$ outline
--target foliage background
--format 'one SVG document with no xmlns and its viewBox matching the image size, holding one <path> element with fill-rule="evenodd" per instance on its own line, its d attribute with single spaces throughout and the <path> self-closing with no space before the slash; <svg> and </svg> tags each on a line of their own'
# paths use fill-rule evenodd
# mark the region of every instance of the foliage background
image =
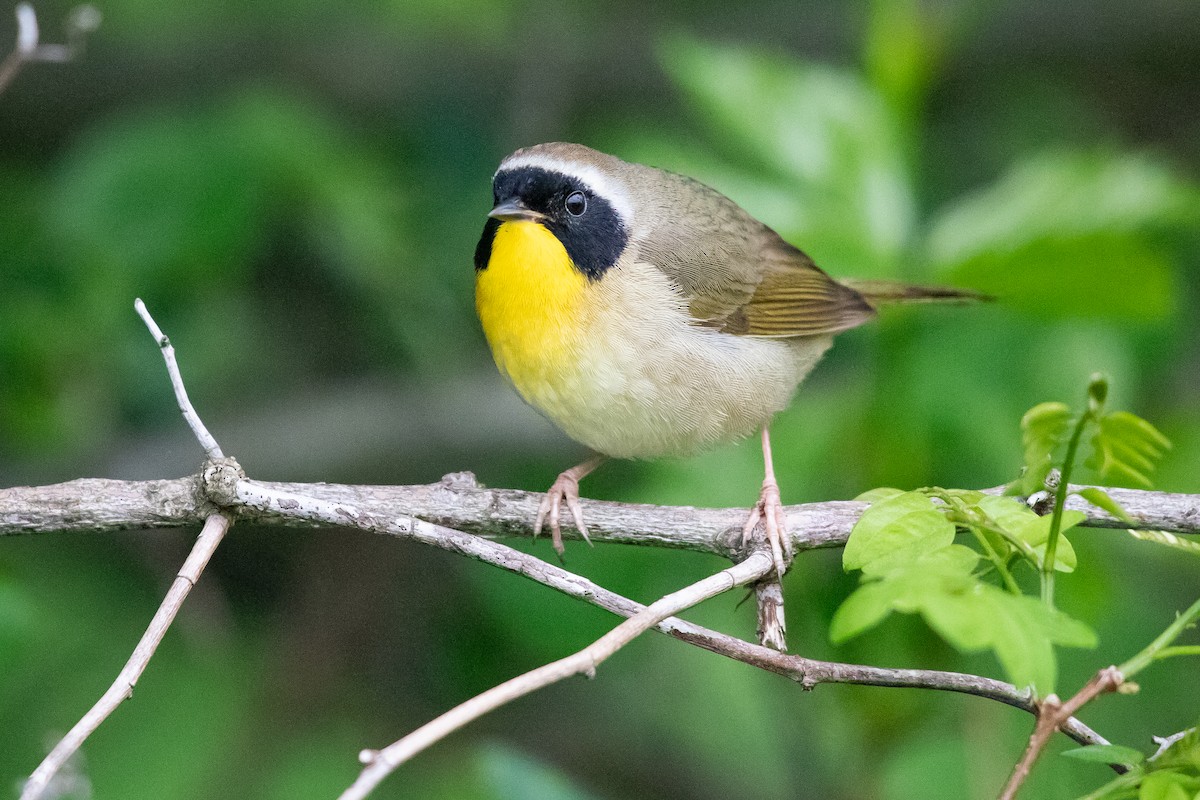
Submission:
<svg viewBox="0 0 1200 800">
<path fill-rule="evenodd" d="M 988 308 L 899 310 L 840 341 L 773 429 L 785 502 L 845 498 L 880 484 L 990 486 L 1009 480 L 1020 459 L 1017 422 L 1025 408 L 1048 398 L 1078 404 L 1092 370 L 1112 375 L 1115 401 L 1155 422 L 1175 443 L 1157 481 L 1166 490 L 1200 492 L 1199 196 L 1200 20 L 1189 0 L 953 3 L 593 3 L 501 0 L 318 3 L 302 1 L 172 3 L 104 0 L 104 24 L 78 63 L 28 68 L 0 101 L 0 485 L 52 482 L 90 475 L 135 479 L 190 474 L 201 456 L 176 416 L 157 352 L 131 310 L 140 295 L 175 341 L 194 402 L 226 449 L 257 478 L 387 483 L 424 482 L 467 468 L 491 485 L 542 489 L 581 452 L 520 403 L 494 372 L 473 316 L 471 254 L 490 200 L 489 177 L 503 154 L 533 141 L 572 140 L 702 177 L 760 215 L 835 274 L 975 285 L 1004 298 Z M 360 747 L 380 745 L 499 680 L 578 648 L 614 623 L 603 614 L 483 566 L 377 537 L 236 528 L 129 703 L 92 738 L 78 767 L 95 798 L 329 798 L 352 780 Z M 647 637 L 608 663 L 595 681 L 563 684 L 490 716 L 399 771 L 378 797 L 468 798 L 991 797 L 1016 759 L 1032 721 L 977 699 L 892 690 L 796 686 L 658 637 Z M 40 536 L 0 541 L 0 793 L 9 792 L 116 674 L 190 544 L 184 532 Z M 1196 562 L 1111 532 L 1075 536 L 1081 571 L 1060 581 L 1060 605 L 1099 630 L 1100 651 L 1063 654 L 1063 688 L 1137 650 L 1195 595 Z M 834 648 L 825 635 L 832 612 L 853 586 L 833 552 L 803 556 L 787 581 L 792 648 L 809 656 L 999 673 L 991 659 L 959 657 L 911 619 L 892 620 L 871 635 Z M 747 441 L 686 462 L 611 464 L 584 484 L 590 496 L 664 503 L 748 505 L 762 476 L 756 445 Z M 1179 658 L 1144 674 L 1139 697 L 1104 699 L 1086 718 L 1115 741 L 1136 746 L 1196 722 L 1194 666 Z M 569 566 L 625 594 L 648 601 L 720 567 L 713 558 L 610 547 L 570 548 Z M 1103 767 L 1050 757 L 1036 771 L 1028 798 L 1078 795 L 1107 778 Z M 753 613 L 727 596 L 689 616 L 749 638 Z M 53 41 L 67 4 L 39 3 L 44 39 Z"/>
</svg>

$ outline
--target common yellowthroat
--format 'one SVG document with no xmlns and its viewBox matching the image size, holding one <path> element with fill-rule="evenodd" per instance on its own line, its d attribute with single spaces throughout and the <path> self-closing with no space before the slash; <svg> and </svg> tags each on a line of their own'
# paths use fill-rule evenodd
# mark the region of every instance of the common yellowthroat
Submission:
<svg viewBox="0 0 1200 800">
<path fill-rule="evenodd" d="M 564 553 L 558 514 L 564 501 L 582 537 L 589 539 L 579 502 L 578 482 L 608 457 L 641 459 L 692 454 L 714 444 L 761 431 L 765 473 L 762 490 L 743 532 L 748 538 L 761 518 L 781 576 L 790 544 L 772 463 L 768 426 L 832 342 L 832 335 L 862 324 L 875 316 L 875 302 L 973 298 L 970 292 L 879 283 L 855 287 L 828 277 L 809 257 L 719 192 L 682 175 L 624 161 L 578 144 L 549 143 L 518 150 L 503 160 L 493 178 L 494 203 L 475 253 L 477 311 L 497 366 L 525 400 L 597 455 L 559 475 L 538 510 L 535 537 L 548 518 L 556 551 Z"/>
</svg>

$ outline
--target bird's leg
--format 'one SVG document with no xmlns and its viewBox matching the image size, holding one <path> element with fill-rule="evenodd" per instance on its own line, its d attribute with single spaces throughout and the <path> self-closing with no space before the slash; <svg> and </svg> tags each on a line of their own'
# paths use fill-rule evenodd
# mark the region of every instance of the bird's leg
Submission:
<svg viewBox="0 0 1200 800">
<path fill-rule="evenodd" d="M 778 577 L 782 577 L 793 554 L 790 538 L 787 533 L 786 517 L 781 501 L 779 489 L 775 476 L 768 427 L 764 425 L 762 432 L 762 444 L 765 475 L 759 499 L 752 510 L 743 530 L 743 545 L 748 544 L 752 536 L 755 526 L 762 521 Z"/>
<path fill-rule="evenodd" d="M 561 559 L 565 549 L 563 544 L 559 517 L 561 504 L 565 501 L 577 528 L 584 540 L 591 544 L 579 500 L 579 481 L 597 468 L 606 460 L 605 456 L 595 455 L 587 460 L 561 473 L 552 485 L 540 504 L 535 523 L 533 537 L 537 538 L 548 516 L 554 549 Z"/>
<path fill-rule="evenodd" d="M 764 461 L 764 480 L 758 503 L 752 508 L 743 532 L 743 546 L 749 544 L 756 526 L 761 519 L 775 567 L 775 574 L 760 581 L 754 586 L 757 599 L 758 615 L 757 633 L 761 644 L 782 652 L 786 652 L 786 628 L 781 580 L 793 553 L 777 482 L 774 473 L 768 428 L 764 426 L 762 432 L 762 442 Z"/>
</svg>

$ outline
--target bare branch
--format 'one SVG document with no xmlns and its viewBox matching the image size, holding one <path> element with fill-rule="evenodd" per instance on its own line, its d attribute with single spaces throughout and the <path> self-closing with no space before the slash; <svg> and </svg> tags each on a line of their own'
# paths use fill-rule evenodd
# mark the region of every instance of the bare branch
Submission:
<svg viewBox="0 0 1200 800">
<path fill-rule="evenodd" d="M 1159 758 L 1169 749 L 1175 744 L 1185 737 L 1197 730 L 1197 729 L 1193 727 L 1187 728 L 1164 737 L 1156 736 L 1152 736 L 1152 740 L 1157 746 L 1156 752 L 1147 758 L 1147 761 L 1153 762 Z"/>
<path fill-rule="evenodd" d="M 363 759 L 367 765 L 355 782 L 340 796 L 340 800 L 362 800 L 392 771 L 415 755 L 466 724 L 501 706 L 532 692 L 577 674 L 593 677 L 598 666 L 639 635 L 671 616 L 712 597 L 765 576 L 774 568 L 771 556 L 760 550 L 740 563 L 662 598 L 636 613 L 588 647 L 572 655 L 513 678 L 463 703 L 382 750 L 364 752 Z"/>
<path fill-rule="evenodd" d="M 21 800 L 38 800 L 48 789 L 55 777 L 88 737 L 126 699 L 132 696 L 133 688 L 150 661 L 189 593 L 233 522 L 232 513 L 217 510 L 199 494 L 188 492 L 187 497 L 174 498 L 197 509 L 206 507 L 204 525 L 190 553 L 146 631 L 115 681 L 96 703 L 57 744 L 37 768 L 23 787 Z M 177 401 L 185 419 L 210 459 L 200 477 L 208 495 L 231 491 L 236 481 L 245 476 L 234 460 L 223 458 L 219 447 L 202 423 L 188 399 L 169 340 L 153 320 L 139 298 L 135 307 L 161 348 Z M 163 499 L 152 493 L 156 501 Z"/>
<path fill-rule="evenodd" d="M 1000 795 L 998 800 L 1013 800 L 1029 774 L 1033 765 L 1054 733 L 1084 705 L 1101 694 L 1119 690 L 1125 678 L 1115 665 L 1101 670 L 1074 696 L 1065 702 L 1060 701 L 1057 696 L 1050 694 L 1042 701 L 1034 731 L 1021 758 Z"/>
<path fill-rule="evenodd" d="M 98 532 L 151 527 L 178 527 L 199 524 L 213 509 L 205 499 L 198 475 L 180 479 L 130 482 L 101 479 L 83 479 L 47 486 L 0 489 L 0 535 L 65 531 Z M 262 487 L 324 500 L 352 504 L 379 517 L 410 516 L 487 537 L 529 537 L 542 494 L 484 487 L 477 483 L 471 473 L 454 473 L 437 483 L 403 486 L 378 486 L 260 482 Z M 713 509 L 644 505 L 587 500 L 581 501 L 595 542 L 647 545 L 733 556 L 739 551 L 746 509 Z M 1200 534 L 1200 496 L 1115 488 L 1105 490 L 1133 516 L 1133 523 L 1122 522 L 1073 495 L 1067 506 L 1087 514 L 1086 527 L 1172 531 L 1178 534 Z M 843 545 L 866 504 L 853 501 L 828 501 L 786 507 L 789 537 L 797 551 Z M 288 527 L 310 527 L 317 523 L 292 514 L 238 509 L 241 518 Z"/>
<path fill-rule="evenodd" d="M 0 92 L 4 91 L 26 63 L 37 62 L 63 63 L 71 60 L 82 51 L 85 37 L 99 26 L 101 19 L 99 11 L 90 5 L 77 6 L 67 19 L 67 44 L 39 44 L 39 29 L 36 13 L 30 3 L 19 3 L 15 10 L 18 27 L 17 39 L 14 50 L 0 63 Z"/>
<path fill-rule="evenodd" d="M 20 796 L 22 800 L 37 800 L 47 788 L 55 775 L 95 729 L 126 699 L 132 696 L 133 689 L 186 598 L 231 524 L 231 516 L 219 513 L 209 516 L 192 550 L 159 608 L 126 664 L 110 687 L 97 702 L 59 742 L 26 781 Z"/>
<path fill-rule="evenodd" d="M 273 485 L 238 479 L 235 490 L 239 500 L 255 508 L 317 523 L 330 523 L 412 539 L 511 571 L 621 616 L 631 617 L 646 608 L 571 572 L 503 544 L 409 517 L 382 517 L 345 503 L 330 503 L 314 497 L 273 489 Z M 808 691 L 822 683 L 834 683 L 930 689 L 970 694 L 1001 702 L 1034 714 L 1038 711 L 1030 693 L 1004 682 L 978 676 L 932 670 L 883 668 L 821 661 L 783 653 L 671 617 L 655 625 L 659 631 L 708 650 L 794 680 Z M 1073 718 L 1063 725 L 1064 732 L 1081 744 L 1102 744 L 1106 740 Z"/>
<path fill-rule="evenodd" d="M 135 301 L 135 309 L 159 345 L 167 368 L 171 384 L 182 416 L 201 445 L 209 459 L 216 459 L 225 457 L 220 447 L 204 425 L 191 403 L 181 376 L 173 348 L 168 337 L 164 334 L 151 316 L 142 300 L 138 297 Z"/>
<path fill-rule="evenodd" d="M 36 507 L 53 508 L 64 526 L 82 530 L 93 525 L 107 530 L 134 525 L 187 524 L 200 506 L 212 508 L 207 496 L 222 504 L 237 505 L 238 515 L 294 525 L 351 527 L 413 539 L 507 569 L 626 617 L 639 613 L 643 607 L 572 573 L 493 541 L 421 520 L 404 507 L 434 511 L 455 508 L 462 515 L 460 492 L 477 504 L 485 498 L 494 515 L 515 514 L 514 509 L 501 513 L 506 500 L 524 509 L 523 525 L 527 532 L 538 504 L 538 496 L 519 492 L 485 490 L 461 475 L 451 476 L 439 484 L 411 487 L 359 487 L 294 484 L 269 484 L 245 480 L 231 459 L 211 464 L 201 476 L 168 482 L 77 481 L 52 487 L 0 490 L 0 523 L 10 530 L 46 530 L 36 518 Z M 679 639 L 791 679 L 810 689 L 823 682 L 932 689 L 972 694 L 1036 713 L 1029 694 L 1001 681 L 969 675 L 928 670 L 893 669 L 818 661 L 784 654 L 673 618 L 657 622 L 656 628 Z M 1074 719 L 1063 724 L 1063 731 L 1082 744 L 1104 743 L 1105 739 Z M 729 529 L 740 538 L 741 509 L 715 513 L 729 520 Z M 706 514 L 692 509 L 664 509 L 668 512 Z M 361 499 L 375 504 L 360 507 L 348 501 Z M 473 518 L 478 524 L 487 516 L 476 509 Z M 311 496 L 278 488 L 310 490 Z M 114 507 L 122 509 L 115 517 L 104 513 Z M 121 495 L 122 503 L 111 503 L 112 494 Z M 408 503 L 397 497 L 396 489 L 403 490 Z M 381 494 L 391 503 L 400 503 L 399 509 L 381 501 Z M 97 707 L 109 700 L 114 688 Z"/>
<path fill-rule="evenodd" d="M 1027 777 L 1038 757 L 1055 731 L 1084 705 L 1101 694 L 1116 691 L 1136 691 L 1138 687 L 1129 680 L 1157 659 L 1169 657 L 1170 645 L 1186 630 L 1193 626 L 1200 617 L 1200 600 L 1196 600 L 1187 610 L 1177 616 L 1155 639 L 1136 655 L 1119 666 L 1110 666 L 1101 670 L 1074 696 L 1064 703 L 1052 694 L 1044 699 L 1038 711 L 1038 720 L 1027 747 L 1000 796 L 1000 800 L 1012 800 Z M 1157 758 L 1170 743 L 1156 738 L 1161 747 L 1153 758 Z"/>
</svg>

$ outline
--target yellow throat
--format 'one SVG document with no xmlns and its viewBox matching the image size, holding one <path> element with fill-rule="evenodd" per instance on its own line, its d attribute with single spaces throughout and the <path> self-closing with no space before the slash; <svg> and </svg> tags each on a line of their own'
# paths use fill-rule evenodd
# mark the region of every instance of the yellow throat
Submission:
<svg viewBox="0 0 1200 800">
<path fill-rule="evenodd" d="M 501 224 L 496 231 L 486 269 L 476 273 L 476 309 L 497 365 L 527 400 L 542 408 L 561 382 L 562 373 L 572 367 L 583 332 L 587 278 L 574 267 L 566 250 L 556 237 L 541 224 L 528 221 L 509 221 Z"/>
</svg>

